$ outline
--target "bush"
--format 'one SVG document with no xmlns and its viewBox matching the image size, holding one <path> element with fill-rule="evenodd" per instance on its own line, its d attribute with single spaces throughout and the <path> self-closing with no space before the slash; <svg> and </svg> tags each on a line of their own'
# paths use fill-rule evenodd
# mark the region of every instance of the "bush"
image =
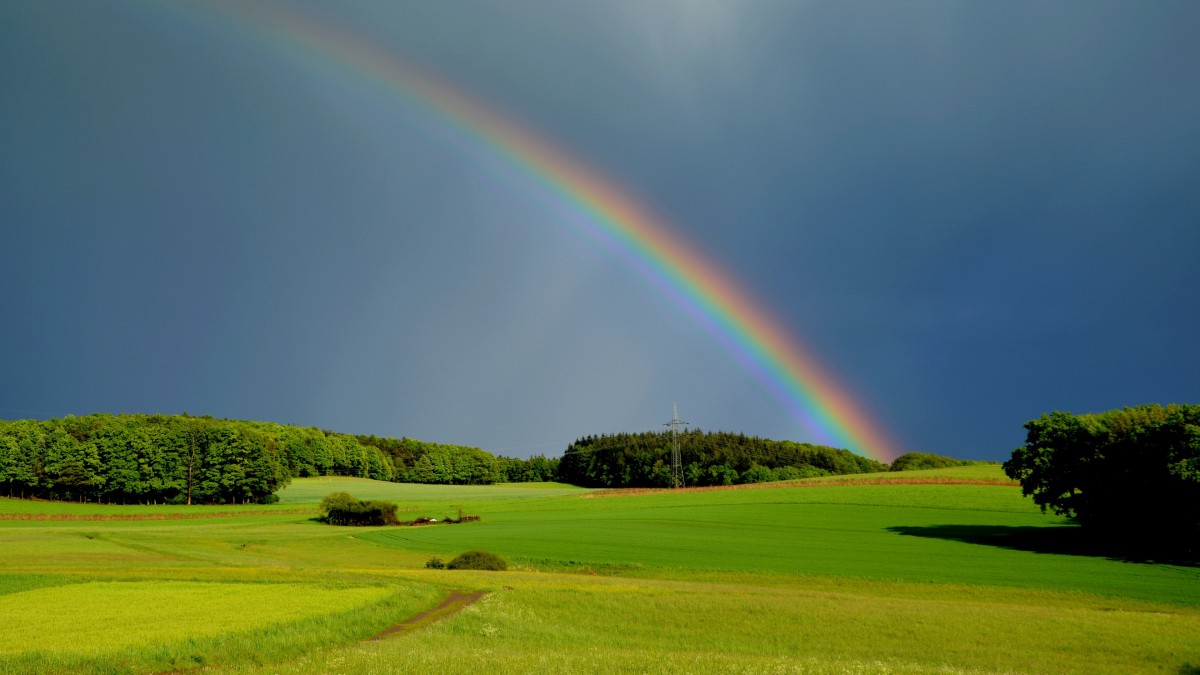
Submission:
<svg viewBox="0 0 1200 675">
<path fill-rule="evenodd" d="M 447 569 L 503 571 L 507 569 L 507 562 L 502 558 L 489 552 L 478 550 L 472 550 L 459 555 L 448 563 Z"/>
<path fill-rule="evenodd" d="M 430 569 L 445 569 L 447 564 L 438 557 L 431 557 L 425 564 L 425 568 Z"/>
<path fill-rule="evenodd" d="M 398 507 L 395 503 L 381 500 L 359 501 L 347 492 L 337 492 L 329 495 L 321 501 L 321 509 L 327 512 L 324 518 L 325 522 L 336 525 L 371 526 L 400 524 L 396 515 Z"/>
<path fill-rule="evenodd" d="M 352 495 L 347 492 L 342 491 L 329 494 L 321 501 L 320 506 L 321 510 L 328 513 L 334 510 L 345 510 L 358 501 Z"/>
</svg>

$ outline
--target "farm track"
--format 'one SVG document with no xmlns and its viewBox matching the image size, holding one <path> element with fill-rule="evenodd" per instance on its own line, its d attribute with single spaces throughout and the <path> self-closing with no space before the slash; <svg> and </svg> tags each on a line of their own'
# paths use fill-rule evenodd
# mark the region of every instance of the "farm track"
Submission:
<svg viewBox="0 0 1200 675">
<path fill-rule="evenodd" d="M 756 489 L 830 487 L 872 485 L 966 485 L 1021 486 L 1017 481 L 974 479 L 961 479 L 936 477 L 924 478 L 898 478 L 881 477 L 879 478 L 856 478 L 818 482 L 789 481 L 718 486 L 671 488 L 616 488 L 599 490 L 582 495 L 582 498 L 604 498 L 646 495 Z"/>
<path fill-rule="evenodd" d="M 389 635 L 412 632 L 423 628 L 431 624 L 445 619 L 454 615 L 483 598 L 487 594 L 483 592 L 463 593 L 452 591 L 448 597 L 435 607 L 388 628 L 371 638 L 370 641 L 378 641 Z"/>
<path fill-rule="evenodd" d="M 16 514 L 0 514 L 0 520 L 51 521 L 133 521 L 178 520 L 228 518 L 271 515 L 291 515 L 314 514 L 320 512 L 313 509 L 290 509 L 288 510 L 266 510 L 211 513 L 134 514 L 99 515 L 71 514 L 20 513 Z"/>
<path fill-rule="evenodd" d="M 400 623 L 386 629 L 371 638 L 367 638 L 364 642 L 377 641 L 394 634 L 414 632 L 437 622 L 451 617 L 483 598 L 488 593 L 482 592 L 463 593 L 458 591 L 453 591 L 442 602 L 432 609 L 421 612 Z M 198 672 L 207 669 L 201 665 L 187 668 L 160 671 L 155 675 L 181 675 Z"/>
</svg>

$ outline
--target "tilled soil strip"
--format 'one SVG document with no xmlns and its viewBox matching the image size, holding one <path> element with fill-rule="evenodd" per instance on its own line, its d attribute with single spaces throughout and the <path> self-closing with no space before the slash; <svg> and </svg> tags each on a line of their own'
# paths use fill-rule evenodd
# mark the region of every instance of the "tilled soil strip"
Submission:
<svg viewBox="0 0 1200 675">
<path fill-rule="evenodd" d="M 449 596 L 434 608 L 418 614 L 400 623 L 390 627 L 375 636 L 370 640 L 377 641 L 391 634 L 414 631 L 436 622 L 450 617 L 478 601 L 487 594 L 483 592 L 463 593 L 452 591 Z"/>
<path fill-rule="evenodd" d="M 288 509 L 280 510 L 231 511 L 211 513 L 198 512 L 190 513 L 173 513 L 117 514 L 110 515 L 96 514 L 60 514 L 28 513 L 0 514 L 0 520 L 72 521 L 125 521 L 170 520 L 225 518 L 271 515 L 295 515 L 320 513 L 312 509 Z"/>
</svg>

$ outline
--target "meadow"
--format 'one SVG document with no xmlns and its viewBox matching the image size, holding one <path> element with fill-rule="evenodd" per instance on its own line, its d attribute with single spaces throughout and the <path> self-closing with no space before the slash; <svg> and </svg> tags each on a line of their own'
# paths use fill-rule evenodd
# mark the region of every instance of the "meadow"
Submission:
<svg viewBox="0 0 1200 675">
<path fill-rule="evenodd" d="M 200 672 L 719 672 L 1200 672 L 1200 568 L 1123 559 L 1078 543 L 1076 528 L 1060 518 L 1041 514 L 993 465 L 900 473 L 910 484 L 845 484 L 819 479 L 756 489 L 656 492 L 593 491 L 552 483 L 487 486 L 409 485 L 345 478 L 299 479 L 280 493 L 280 504 L 240 507 L 99 506 L 0 499 L 0 672 L 149 672 L 195 668 Z M 391 499 L 411 518 L 480 515 L 479 522 L 399 528 L 341 528 L 312 521 L 322 496 L 341 489 L 361 498 Z M 430 556 L 446 559 L 476 547 L 507 557 L 511 571 L 492 573 L 424 569 Z M 369 638 L 439 603 L 453 591 L 486 591 L 479 602 L 376 641 Z"/>
</svg>

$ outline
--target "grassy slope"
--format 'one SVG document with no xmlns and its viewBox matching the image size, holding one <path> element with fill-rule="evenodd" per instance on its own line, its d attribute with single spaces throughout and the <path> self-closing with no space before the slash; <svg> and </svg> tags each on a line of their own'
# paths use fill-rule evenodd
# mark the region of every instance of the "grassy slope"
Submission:
<svg viewBox="0 0 1200 675">
<path fill-rule="evenodd" d="M 422 551 L 445 556 L 472 546 L 492 550 L 530 568 L 547 570 L 580 569 L 660 577 L 700 571 L 759 572 L 941 582 L 1071 590 L 1200 606 L 1200 577 L 1193 569 L 1151 565 L 1135 565 L 1099 557 L 1059 555 L 970 543 L 947 538 L 961 533 L 999 536 L 1050 527 L 1074 528 L 1060 518 L 1045 516 L 1011 487 L 966 485 L 848 486 L 817 488 L 786 488 L 643 495 L 612 498 L 480 503 L 474 508 L 484 516 L 485 523 L 371 532 L 362 538 L 409 551 Z"/>
<path fill-rule="evenodd" d="M 653 672 L 766 671 L 843 672 L 1012 671 L 1025 672 L 1129 672 L 1178 669 L 1198 659 L 1193 639 L 1200 626 L 1196 613 L 1091 601 L 1072 594 L 1042 593 L 1015 596 L 971 588 L 875 582 L 852 588 L 807 578 L 789 586 L 763 586 L 752 582 L 712 583 L 637 580 L 569 575 L 508 575 L 501 580 L 478 577 L 495 592 L 454 619 L 415 636 L 311 654 L 304 661 L 243 670 L 250 672 L 462 672 Z"/>
<path fill-rule="evenodd" d="M 361 478 L 324 477 L 296 479 L 286 488 L 278 493 L 281 505 L 314 504 L 332 492 L 345 491 L 360 499 L 384 499 L 394 501 L 402 505 L 417 504 L 457 503 L 507 501 L 583 494 L 590 491 L 584 489 L 559 483 L 504 484 L 484 486 L 457 486 L 390 483 Z"/>
<path fill-rule="evenodd" d="M 957 467 L 890 472 L 867 474 L 837 475 L 806 479 L 802 482 L 831 483 L 878 479 L 882 480 L 897 479 L 906 479 L 945 478 L 966 481 L 979 481 L 994 482 L 998 484 L 1013 484 L 1001 469 L 1000 464 L 990 463 L 979 464 Z"/>
<path fill-rule="evenodd" d="M 793 668 L 825 672 L 1017 670 L 1037 672 L 1179 670 L 1200 664 L 1200 576 L 1196 569 L 1129 563 L 1098 557 L 1053 554 L 960 541 L 996 529 L 1024 532 L 1062 526 L 1061 520 L 1041 515 L 1013 487 L 969 485 L 824 486 L 590 499 L 569 486 L 451 488 L 395 485 L 350 479 L 308 479 L 284 490 L 280 507 L 305 507 L 333 490 L 395 500 L 411 512 L 438 517 L 462 510 L 483 516 L 479 523 L 398 529 L 343 529 L 319 525 L 298 514 L 229 516 L 177 521 L 0 521 L 0 595 L 88 580 L 130 580 L 154 590 L 170 580 L 307 584 L 320 589 L 394 587 L 388 603 L 376 603 L 370 619 L 337 632 L 329 620 L 295 618 L 268 638 L 243 631 L 221 638 L 98 657 L 89 664 L 188 664 L 207 653 L 209 661 L 252 670 L 263 661 L 274 671 L 464 670 L 771 670 Z M 461 615 L 419 633 L 367 644 L 347 644 L 432 603 L 450 587 L 496 591 Z M 527 571 L 503 575 L 420 570 L 429 555 L 449 556 L 472 546 L 497 551 Z M 45 671 L 82 665 L 53 650 L 71 641 L 44 628 L 39 646 L 51 654 L 0 656 L 0 670 Z M 54 505 L 63 512 L 100 513 L 109 507 Z M 34 507 L 0 500 L 0 514 Z M 598 571 L 602 576 L 553 573 L 566 570 Z M 160 620 L 160 607 L 145 607 L 146 616 Z M 323 642 L 332 646 L 300 655 Z M 331 600 L 331 613 L 345 608 Z"/>
<path fill-rule="evenodd" d="M 324 588 L 303 584 L 242 583 L 238 584 L 185 581 L 155 581 L 151 582 L 91 582 L 30 590 L 0 596 L 0 616 L 18 616 L 33 606 L 39 608 L 0 632 L 0 654 L 20 653 L 50 634 L 71 635 L 71 640 L 55 646 L 57 650 L 88 654 L 102 653 L 127 646 L 149 646 L 162 641 L 175 641 L 255 628 L 261 625 L 291 621 L 327 613 L 330 607 L 359 607 L 389 594 L 385 587 Z M 142 608 L 157 603 L 188 607 L 179 621 L 158 622 L 146 627 Z"/>
</svg>

